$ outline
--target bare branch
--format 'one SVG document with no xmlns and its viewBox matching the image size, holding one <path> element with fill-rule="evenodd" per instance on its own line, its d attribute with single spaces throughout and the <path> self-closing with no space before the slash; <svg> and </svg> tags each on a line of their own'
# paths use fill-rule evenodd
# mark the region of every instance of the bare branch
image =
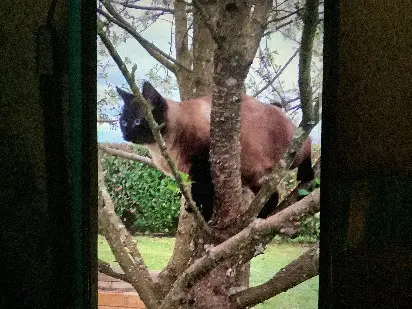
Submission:
<svg viewBox="0 0 412 309">
<path fill-rule="evenodd" d="M 160 11 L 174 14 L 174 9 L 165 7 L 155 6 L 143 6 L 127 3 L 129 2 L 123 2 L 117 1 L 113 3 L 117 3 L 125 7 L 139 10 L 154 11 Z"/>
<path fill-rule="evenodd" d="M 319 0 L 307 0 L 305 3 L 305 8 L 303 16 L 303 20 L 304 24 L 302 32 L 299 59 L 299 80 L 298 80 L 302 109 L 302 121 L 301 125 L 307 126 L 311 126 L 317 116 L 313 114 L 316 112 L 312 104 L 311 68 L 312 55 L 313 51 L 313 44 L 319 19 Z"/>
<path fill-rule="evenodd" d="M 131 4 L 127 2 L 116 1 L 113 3 L 117 3 L 125 7 L 139 10 L 152 11 L 159 11 L 167 13 L 175 14 L 176 10 L 168 7 L 152 6 L 142 6 Z M 183 12 L 188 13 L 189 13 L 193 11 L 192 9 L 187 9 Z M 183 1 L 174 1 L 176 2 L 180 2 L 186 5 L 187 5 L 187 3 Z M 176 4 L 175 2 L 175 6 L 176 8 Z"/>
<path fill-rule="evenodd" d="M 181 64 L 175 59 L 157 47 L 152 43 L 145 39 L 118 13 L 108 1 L 102 1 L 105 7 L 111 15 L 110 15 L 101 9 L 98 8 L 97 11 L 107 19 L 114 23 L 120 27 L 125 30 L 135 38 L 150 55 L 163 65 L 169 70 L 174 73 L 179 69 L 183 69 L 188 72 L 192 71 L 188 68 L 187 68 Z"/>
<path fill-rule="evenodd" d="M 249 250 L 250 247 L 260 248 L 264 242 L 277 232 L 281 232 L 284 225 L 290 218 L 313 214 L 320 210 L 320 191 L 317 189 L 300 201 L 280 212 L 264 220 L 260 219 L 255 219 L 244 229 L 232 237 L 218 245 L 207 250 L 204 256 L 195 261 L 176 281 L 170 291 L 160 305 L 159 309 L 175 309 L 179 307 L 181 300 L 185 299 L 188 293 L 193 286 L 219 264 L 235 255 L 240 255 L 245 250 Z"/>
<path fill-rule="evenodd" d="M 150 55 L 169 70 L 174 73 L 176 72 L 177 68 L 176 63 L 175 65 L 176 60 L 158 48 L 153 44 L 145 39 L 137 32 L 133 29 L 131 25 L 127 23 L 127 21 L 122 18 L 114 9 L 108 10 L 113 16 L 110 15 L 101 9 L 96 10 L 108 20 L 114 23 L 126 31 L 133 36 Z M 119 21 L 120 18 L 123 21 Z"/>
<path fill-rule="evenodd" d="M 261 285 L 244 290 L 230 296 L 232 300 L 234 300 L 239 308 L 253 307 L 253 306 L 271 298 L 297 285 L 318 275 L 319 255 L 319 243 L 317 243 L 296 259 L 276 273 L 271 279 Z"/>
<path fill-rule="evenodd" d="M 291 99 L 286 100 L 280 95 L 279 91 L 275 90 L 281 99 L 281 103 L 282 107 L 284 107 L 286 111 L 289 111 L 291 109 L 287 107 L 288 104 L 296 101 L 300 99 L 300 97 L 299 96 Z M 277 105 L 275 104 L 280 104 L 278 103 L 280 102 L 272 101 L 274 102 L 270 102 L 270 104 Z M 300 108 L 300 105 L 299 106 Z"/>
<path fill-rule="evenodd" d="M 294 53 L 287 61 L 284 65 L 269 82 L 263 87 L 254 94 L 252 95 L 256 97 L 257 96 L 260 94 L 270 86 L 283 72 L 296 56 L 299 52 L 299 49 L 297 49 Z"/>
<path fill-rule="evenodd" d="M 183 273 L 186 269 L 192 252 L 190 244 L 192 240 L 193 228 L 194 227 L 192 214 L 184 210 L 185 208 L 185 201 L 182 197 L 181 201 L 179 221 L 172 255 L 166 267 L 158 274 L 158 281 L 159 285 L 162 289 L 163 295 L 164 296 L 168 293 L 179 275 Z"/>
<path fill-rule="evenodd" d="M 186 184 L 184 184 L 174 162 L 170 156 L 167 150 L 166 144 L 161 134 L 161 129 L 153 117 L 151 110 L 151 106 L 142 95 L 140 91 L 123 61 L 120 57 L 102 29 L 98 27 L 98 35 L 106 47 L 115 62 L 118 66 L 129 85 L 138 102 L 140 102 L 144 112 L 146 120 L 147 120 L 157 143 L 162 154 L 166 160 L 170 168 L 170 170 L 175 179 L 178 184 L 181 191 L 193 213 L 197 223 L 199 226 L 207 235 L 211 235 L 211 231 L 191 196 L 190 190 Z"/>
<path fill-rule="evenodd" d="M 104 173 L 99 159 L 98 162 L 98 180 L 99 192 L 101 197 L 99 203 L 98 215 L 99 225 L 104 236 L 109 244 L 113 254 L 132 285 L 136 290 L 148 309 L 157 309 L 159 302 L 154 283 L 140 253 L 137 248 L 135 242 L 115 212 L 114 208 L 114 204 L 106 188 L 104 181 Z"/>
<path fill-rule="evenodd" d="M 278 17 L 271 19 L 267 22 L 267 25 L 271 23 L 278 22 L 279 22 L 288 18 L 296 14 L 300 13 L 303 9 L 304 8 L 300 8 L 294 11 L 284 15 L 280 17 Z"/>
<path fill-rule="evenodd" d="M 118 122 L 118 119 L 97 119 L 97 122 L 100 123 L 114 123 Z"/>
<path fill-rule="evenodd" d="M 131 283 L 125 274 L 123 273 L 116 272 L 111 266 L 110 264 L 106 262 L 99 259 L 98 262 L 98 271 L 111 277 L 122 280 L 123 281 L 129 283 Z"/>
<path fill-rule="evenodd" d="M 149 157 L 142 156 L 132 153 L 116 149 L 103 145 L 98 144 L 98 148 L 104 151 L 109 154 L 123 158 L 131 160 L 140 162 L 150 166 L 157 169 L 157 168 Z"/>
<path fill-rule="evenodd" d="M 282 11 L 284 10 L 278 8 L 290 0 L 285 0 L 282 2 L 278 3 L 278 1 L 275 1 L 275 6 L 274 6 L 272 11 Z"/>
<path fill-rule="evenodd" d="M 293 20 L 290 20 L 281 24 L 276 26 L 275 29 L 271 30 L 268 31 L 263 34 L 263 36 L 267 36 L 278 31 L 283 28 L 293 23 L 294 22 L 296 21 L 292 19 Z"/>
</svg>

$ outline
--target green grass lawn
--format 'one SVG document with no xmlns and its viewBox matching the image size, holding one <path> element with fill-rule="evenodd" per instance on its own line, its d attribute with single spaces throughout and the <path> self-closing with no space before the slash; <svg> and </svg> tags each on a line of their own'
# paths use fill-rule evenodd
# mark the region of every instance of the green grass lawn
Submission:
<svg viewBox="0 0 412 309">
<path fill-rule="evenodd" d="M 278 271 L 306 250 L 306 247 L 296 244 L 279 244 L 273 243 L 268 245 L 264 254 L 253 259 L 251 265 L 251 286 L 260 284 L 268 280 Z M 280 308 L 291 309 L 308 309 L 317 308 L 318 295 L 318 277 L 315 277 L 271 299 L 262 304 L 256 306 L 253 308 L 262 309 Z M 138 236 L 137 238 L 139 249 L 149 269 L 154 270 L 161 270 L 167 263 L 172 253 L 174 242 L 174 238 L 156 238 L 152 237 Z M 99 259 L 112 263 L 116 263 L 111 251 L 104 238 L 99 235 L 98 244 L 98 255 Z"/>
</svg>

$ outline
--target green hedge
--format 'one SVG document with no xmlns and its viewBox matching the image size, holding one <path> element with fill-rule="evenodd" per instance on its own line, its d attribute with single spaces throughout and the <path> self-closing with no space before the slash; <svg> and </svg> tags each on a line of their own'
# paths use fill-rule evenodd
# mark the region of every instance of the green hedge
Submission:
<svg viewBox="0 0 412 309">
<path fill-rule="evenodd" d="M 174 234 L 177 227 L 180 204 L 180 198 L 174 180 L 164 175 L 158 171 L 142 163 L 112 156 L 101 153 L 103 167 L 106 172 L 106 183 L 108 190 L 116 205 L 116 213 L 121 217 L 125 224 L 131 232 L 144 232 L 155 233 Z M 144 149 L 136 147 L 133 152 L 143 155 L 147 154 Z"/>
</svg>

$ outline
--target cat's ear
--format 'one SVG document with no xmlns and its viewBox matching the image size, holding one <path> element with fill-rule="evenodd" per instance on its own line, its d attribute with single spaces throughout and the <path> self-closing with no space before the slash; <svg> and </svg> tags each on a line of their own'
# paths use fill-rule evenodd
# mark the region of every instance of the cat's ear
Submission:
<svg viewBox="0 0 412 309">
<path fill-rule="evenodd" d="M 166 104 L 166 100 L 162 96 L 149 82 L 145 81 L 144 81 L 142 89 L 142 94 L 144 98 L 148 101 L 155 107 L 161 107 L 165 105 Z"/>
<path fill-rule="evenodd" d="M 118 93 L 125 103 L 129 103 L 133 101 L 134 100 L 134 96 L 133 93 L 128 93 L 130 92 L 125 91 L 118 87 L 116 87 L 116 89 Z"/>
</svg>

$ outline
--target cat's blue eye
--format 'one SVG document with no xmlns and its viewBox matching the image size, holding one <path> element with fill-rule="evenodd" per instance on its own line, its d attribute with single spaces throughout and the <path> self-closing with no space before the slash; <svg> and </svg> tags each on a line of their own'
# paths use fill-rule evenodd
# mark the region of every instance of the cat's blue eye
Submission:
<svg viewBox="0 0 412 309">
<path fill-rule="evenodd" d="M 136 126 L 140 125 L 141 121 L 140 119 L 135 119 L 133 125 Z"/>
<path fill-rule="evenodd" d="M 127 127 L 127 121 L 125 120 L 121 120 L 120 124 L 121 124 L 122 127 Z"/>
</svg>

